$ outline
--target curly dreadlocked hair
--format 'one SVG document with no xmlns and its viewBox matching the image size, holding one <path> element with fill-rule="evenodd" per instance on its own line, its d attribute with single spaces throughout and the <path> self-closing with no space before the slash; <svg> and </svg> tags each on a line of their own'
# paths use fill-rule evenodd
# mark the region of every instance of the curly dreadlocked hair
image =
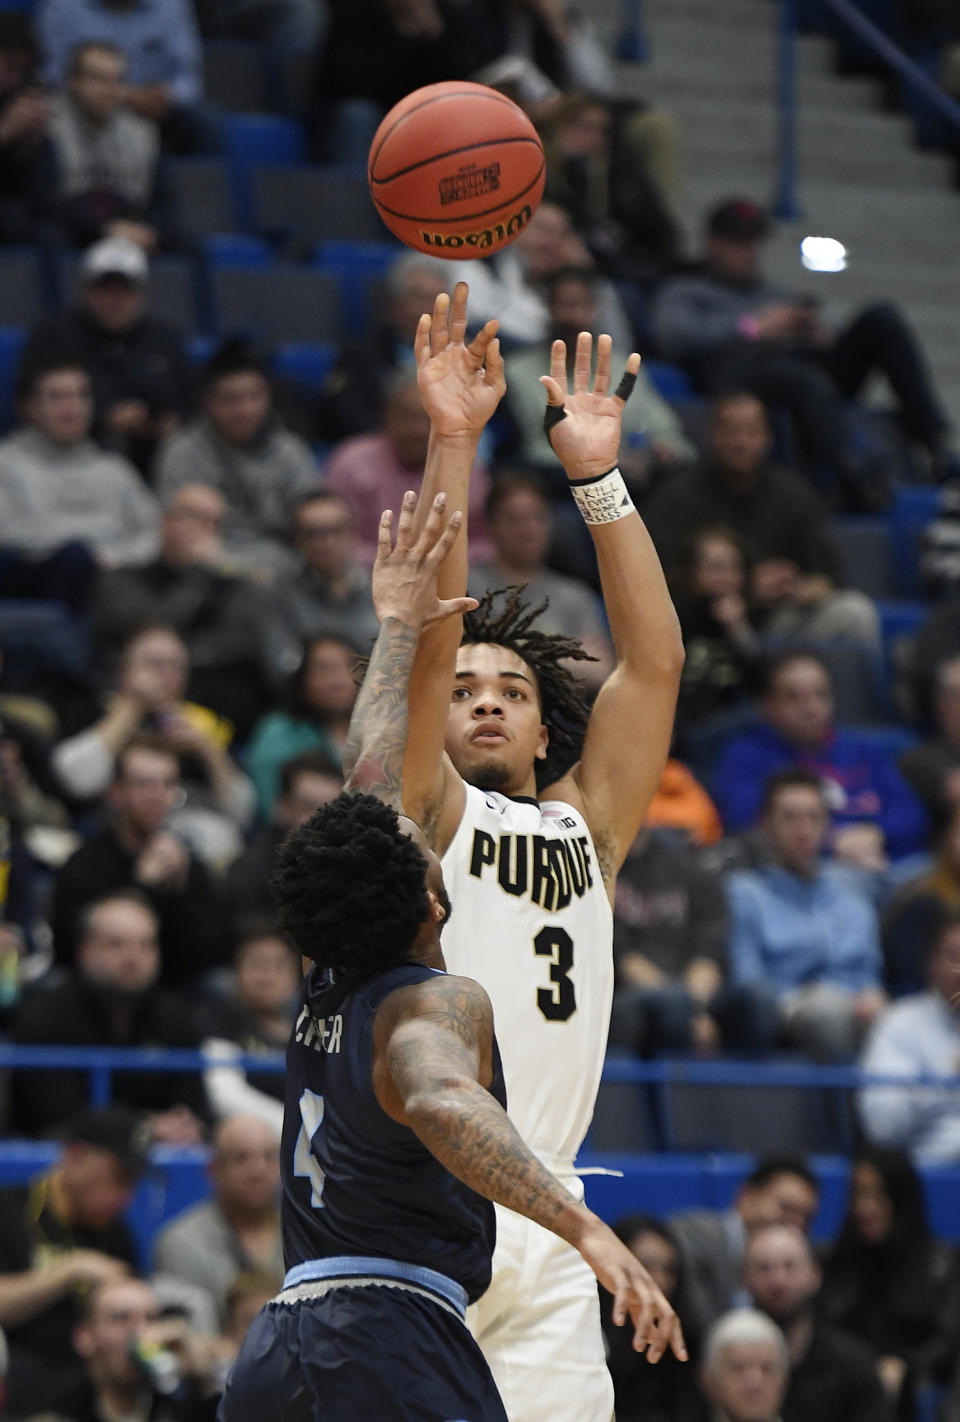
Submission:
<svg viewBox="0 0 960 1422">
<path fill-rule="evenodd" d="M 535 607 L 523 600 L 524 584 L 488 591 L 474 611 L 465 614 L 461 645 L 494 644 L 511 650 L 525 662 L 534 673 L 540 701 L 542 721 L 549 731 L 548 757 L 535 765 L 538 788 L 548 785 L 567 770 L 579 754 L 589 715 L 589 703 L 584 689 L 563 663 L 567 660 L 595 660 L 575 638 L 545 633 L 532 625 L 548 606 L 546 598 Z"/>
<path fill-rule="evenodd" d="M 425 878 L 428 864 L 415 842 L 400 830 L 396 811 L 372 795 L 342 793 L 289 835 L 280 848 L 270 887 L 279 909 L 278 926 L 292 938 L 298 950 L 321 967 L 345 971 L 353 978 L 361 978 L 389 962 L 402 960 L 429 912 Z"/>
</svg>

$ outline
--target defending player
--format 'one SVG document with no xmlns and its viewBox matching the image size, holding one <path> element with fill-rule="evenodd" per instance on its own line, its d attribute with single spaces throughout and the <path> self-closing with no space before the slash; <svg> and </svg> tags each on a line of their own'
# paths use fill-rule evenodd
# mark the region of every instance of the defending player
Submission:
<svg viewBox="0 0 960 1422">
<path fill-rule="evenodd" d="M 281 1152 L 284 1248 L 288 1272 L 280 1297 L 260 1312 L 243 1344 L 222 1404 L 221 1422 L 506 1422 L 493 1379 L 463 1320 L 465 1306 L 488 1285 L 494 1231 L 492 1199 L 528 1215 L 573 1244 L 615 1295 L 614 1317 L 634 1316 L 637 1340 L 657 1359 L 668 1343 L 682 1356 L 680 1328 L 663 1296 L 607 1227 L 568 1194 L 524 1145 L 503 1111 L 503 1087 L 488 998 L 474 982 L 445 974 L 438 933 L 449 910 L 439 863 L 415 825 L 396 815 L 407 723 L 407 688 L 419 631 L 432 618 L 455 614 L 473 600 L 437 603 L 436 568 L 457 530 L 456 517 L 441 538 L 442 500 L 436 502 L 419 538 L 411 538 L 415 499 L 408 495 L 392 552 L 389 517 L 383 520 L 373 589 L 381 630 L 353 717 L 347 750 L 352 786 L 375 794 L 343 794 L 285 841 L 275 882 L 283 923 L 312 964 L 287 1058 L 285 1118 Z"/>
<path fill-rule="evenodd" d="M 611 341 L 600 336 L 596 377 L 591 390 L 591 337 L 582 333 L 577 343 L 572 394 L 568 392 L 564 343 L 553 343 L 546 427 L 594 541 L 617 664 L 590 711 L 564 663 L 578 652 L 575 642 L 541 634 L 516 600 L 498 617 L 486 605 L 466 618 L 462 642 L 452 620 L 423 634 L 411 684 L 408 752 L 404 766 L 404 803 L 440 856 L 457 914 L 443 947 L 451 969 L 477 978 L 491 996 L 501 1044 L 511 1116 L 542 1161 L 583 1196 L 573 1165 L 593 1112 L 604 1056 L 613 986 L 611 903 L 617 874 L 659 780 L 668 750 L 683 654 L 679 627 L 654 547 L 616 469 L 622 411 L 640 360 L 631 354 L 620 390 L 610 396 Z M 500 1213 L 493 1283 L 470 1319 L 513 1422 L 609 1422 L 613 1408 L 593 1279 L 575 1251 L 523 1220 Z M 467 508 L 467 481 L 478 438 L 506 387 L 493 321 L 466 348 L 466 287 L 462 284 L 421 320 L 416 341 L 421 393 L 433 427 L 422 498 L 443 488 L 455 507 Z M 460 596 L 468 586 L 464 526 L 439 575 L 441 596 Z M 572 743 L 583 741 L 580 759 L 569 769 Z"/>
</svg>

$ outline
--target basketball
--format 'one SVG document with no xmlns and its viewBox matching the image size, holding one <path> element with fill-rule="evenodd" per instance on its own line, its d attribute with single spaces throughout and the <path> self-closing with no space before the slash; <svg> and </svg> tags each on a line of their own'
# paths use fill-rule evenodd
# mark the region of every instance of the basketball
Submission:
<svg viewBox="0 0 960 1422">
<path fill-rule="evenodd" d="M 513 101 L 489 87 L 455 80 L 424 87 L 406 96 L 386 115 L 373 140 L 367 165 L 372 199 L 385 225 L 404 243 L 417 250 L 442 257 L 481 258 L 504 248 L 522 231 L 539 204 L 545 183 L 545 159 L 540 139 L 531 121 Z"/>
</svg>

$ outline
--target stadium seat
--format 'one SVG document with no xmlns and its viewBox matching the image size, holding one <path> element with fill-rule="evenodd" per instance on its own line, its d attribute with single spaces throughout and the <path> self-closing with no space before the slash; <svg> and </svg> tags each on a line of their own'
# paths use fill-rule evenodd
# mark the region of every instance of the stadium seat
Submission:
<svg viewBox="0 0 960 1422">
<path fill-rule="evenodd" d="M 890 513 L 892 542 L 898 593 L 903 598 L 917 598 L 921 591 L 918 567 L 920 545 L 926 525 L 939 514 L 940 496 L 938 487 L 926 485 L 899 485 Z"/>
<path fill-rule="evenodd" d="M 915 635 L 929 615 L 929 608 L 923 602 L 905 601 L 880 601 L 877 605 L 882 630 L 887 674 L 892 676 L 897 645 L 903 638 Z"/>
<path fill-rule="evenodd" d="M 656 1122 L 650 1085 L 632 1082 L 607 1080 L 601 1084 L 589 1135 L 589 1149 L 594 1152 L 611 1151 L 641 1152 L 659 1149 L 662 1144 Z M 611 1051 L 608 1055 L 608 1062 L 617 1056 Z"/>
<path fill-rule="evenodd" d="M 685 401 L 693 398 L 695 393 L 688 375 L 681 367 L 666 362 L 656 361 L 644 361 L 643 366 L 644 371 L 654 388 L 662 398 L 670 403 Z"/>
<path fill-rule="evenodd" d="M 378 298 L 382 292 L 384 277 L 390 266 L 403 249 L 395 244 L 330 240 L 320 244 L 314 252 L 314 263 L 318 269 L 335 273 L 340 283 L 346 327 L 352 337 L 360 337 L 375 324 L 375 311 Z"/>
<path fill-rule="evenodd" d="M 214 270 L 212 274 L 215 328 L 222 334 L 244 333 L 269 346 L 278 346 L 291 342 L 340 344 L 343 337 L 340 297 L 335 277 L 329 273 L 290 265 L 279 265 L 269 268 L 231 267 Z"/>
<path fill-rule="evenodd" d="M 162 256 L 151 261 L 148 281 L 149 309 L 153 315 L 163 318 L 187 333 L 193 332 L 200 323 L 198 319 L 198 276 L 195 264 L 191 258 L 180 256 Z M 72 254 L 61 262 L 60 281 L 62 300 L 65 305 L 71 305 L 75 298 L 79 279 L 80 255 Z"/>
<path fill-rule="evenodd" d="M 27 334 L 19 327 L 0 327 L 0 431 L 7 431 L 14 422 L 14 390 L 19 362 Z"/>
<path fill-rule="evenodd" d="M 44 316 L 46 305 L 40 256 L 34 248 L 11 247 L 0 250 L 0 322 L 5 326 L 20 326 L 29 328 Z"/>
<path fill-rule="evenodd" d="M 243 113 L 259 113 L 270 109 L 261 48 L 253 43 L 234 40 L 208 41 L 204 47 L 204 92 L 208 101 L 224 111 Z"/>
<path fill-rule="evenodd" d="M 206 238 L 203 245 L 206 262 L 210 268 L 238 266 L 255 267 L 266 267 L 274 265 L 275 259 L 273 251 L 261 238 L 245 233 L 220 233 Z"/>
<path fill-rule="evenodd" d="M 236 227 L 232 187 L 228 168 L 224 160 L 215 158 L 171 160 L 168 170 L 179 229 L 193 237 L 205 237 L 212 234 L 232 233 Z"/>
<path fill-rule="evenodd" d="M 253 198 L 251 186 L 251 169 L 268 164 L 303 164 L 306 156 L 306 143 L 304 130 L 298 122 L 288 117 L 257 114 L 233 114 L 226 121 L 227 148 L 237 223 L 242 230 L 253 229 Z"/>
<path fill-rule="evenodd" d="M 704 1086 L 674 1082 L 662 1088 L 665 1100 L 664 1118 L 668 1133 L 666 1148 L 683 1152 L 721 1150 L 756 1152 L 810 1153 L 849 1152 L 852 1144 L 852 1118 L 847 1095 L 835 1091 L 781 1086 L 770 1089 L 763 1086 L 764 1074 L 760 1069 L 757 1086 Z"/>
<path fill-rule="evenodd" d="M 300 383 L 316 391 L 320 390 L 336 359 L 336 348 L 330 345 L 306 343 L 288 343 L 281 346 L 274 352 L 271 364 L 275 374 Z"/>
<path fill-rule="evenodd" d="M 892 543 L 889 521 L 881 516 L 838 517 L 833 524 L 833 531 L 840 556 L 844 580 L 848 586 L 861 591 L 874 599 L 895 597 L 896 591 Z"/>
<path fill-rule="evenodd" d="M 390 237 L 372 205 L 365 174 L 354 168 L 303 166 L 265 166 L 253 171 L 253 228 L 298 256 L 305 255 L 326 239 L 348 241 L 382 243 Z"/>
</svg>

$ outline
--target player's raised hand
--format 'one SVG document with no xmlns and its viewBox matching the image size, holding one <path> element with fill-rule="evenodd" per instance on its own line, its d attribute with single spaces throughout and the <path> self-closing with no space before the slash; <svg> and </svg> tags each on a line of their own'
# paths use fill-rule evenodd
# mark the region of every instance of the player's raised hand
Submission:
<svg viewBox="0 0 960 1422">
<path fill-rule="evenodd" d="M 649 1362 L 656 1363 L 669 1348 L 681 1362 L 688 1357 L 679 1319 L 664 1295 L 640 1262 L 606 1225 L 597 1220 L 596 1225 L 578 1241 L 577 1247 L 602 1284 L 613 1296 L 613 1323 L 620 1327 L 630 1318 L 634 1326 L 633 1346 L 638 1351 L 645 1351 Z"/>
<path fill-rule="evenodd" d="M 418 499 L 412 491 L 404 495 L 394 543 L 392 510 L 383 511 L 379 524 L 377 554 L 372 573 L 372 592 L 375 609 L 381 624 L 388 618 L 394 618 L 418 630 L 433 623 L 473 610 L 478 604 L 475 598 L 463 597 L 441 600 L 437 593 L 437 575 L 440 565 L 454 543 L 462 521 L 462 512 L 456 511 L 445 521 L 446 493 L 437 494 L 418 534 L 414 534 Z"/>
<path fill-rule="evenodd" d="M 541 377 L 548 399 L 545 427 L 551 445 L 571 479 L 592 478 L 606 473 L 616 466 L 620 445 L 622 412 L 635 383 L 641 357 L 635 352 L 628 358 L 625 375 L 613 395 L 608 394 L 611 375 L 612 339 L 606 334 L 598 338 L 596 376 L 591 390 L 592 335 L 583 331 L 578 336 L 575 355 L 572 392 L 568 391 L 566 343 L 557 339 L 552 345 L 550 375 Z"/>
<path fill-rule="evenodd" d="M 437 297 L 432 315 L 421 315 L 414 343 L 420 394 L 434 430 L 442 436 L 479 436 L 496 409 L 506 389 L 503 362 L 497 337 L 498 322 L 489 320 L 470 344 L 466 345 L 468 286 L 461 282 L 455 287 L 452 298 L 443 292 Z"/>
</svg>

